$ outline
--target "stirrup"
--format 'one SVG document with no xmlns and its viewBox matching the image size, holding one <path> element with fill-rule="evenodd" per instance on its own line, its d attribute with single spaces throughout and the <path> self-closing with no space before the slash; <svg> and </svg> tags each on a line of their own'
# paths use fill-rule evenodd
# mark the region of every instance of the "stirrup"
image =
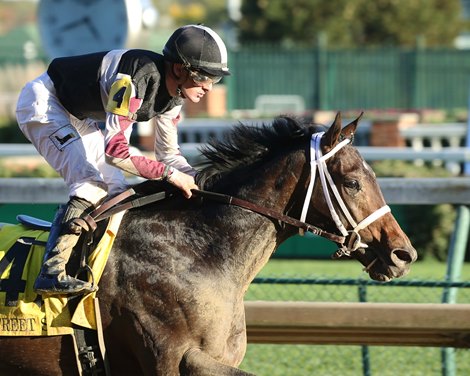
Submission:
<svg viewBox="0 0 470 376">
<path fill-rule="evenodd" d="M 48 276 L 40 275 L 36 280 L 34 287 L 34 291 L 39 294 L 56 295 L 75 295 L 86 294 L 91 293 L 97 291 L 97 286 L 85 281 L 74 278 L 67 275 L 61 280 L 58 279 L 57 276 Z"/>
</svg>

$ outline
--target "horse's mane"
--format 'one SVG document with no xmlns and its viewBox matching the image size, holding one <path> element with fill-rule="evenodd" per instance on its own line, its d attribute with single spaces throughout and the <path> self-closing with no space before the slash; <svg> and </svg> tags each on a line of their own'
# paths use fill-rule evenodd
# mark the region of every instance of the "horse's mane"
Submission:
<svg viewBox="0 0 470 376">
<path fill-rule="evenodd" d="M 248 125 L 240 123 L 232 128 L 221 140 L 213 139 L 201 148 L 201 153 L 207 159 L 198 167 L 203 167 L 197 175 L 197 182 L 199 186 L 208 189 L 224 176 L 230 172 L 255 163 L 276 153 L 280 150 L 288 150 L 309 139 L 315 127 L 313 124 L 295 117 L 279 116 L 274 119 L 272 123 L 258 125 Z"/>
<path fill-rule="evenodd" d="M 198 167 L 199 171 L 196 177 L 196 183 L 202 189 L 209 190 L 224 177 L 230 173 L 251 165 L 282 151 L 286 151 L 306 144 L 310 138 L 312 133 L 319 130 L 321 126 L 296 117 L 278 116 L 270 123 L 258 125 L 248 125 L 239 123 L 231 128 L 222 139 L 212 139 L 200 149 L 205 159 Z M 162 190 L 171 191 L 177 189 L 166 181 L 147 180 L 132 187 L 141 195 L 153 193 Z"/>
</svg>

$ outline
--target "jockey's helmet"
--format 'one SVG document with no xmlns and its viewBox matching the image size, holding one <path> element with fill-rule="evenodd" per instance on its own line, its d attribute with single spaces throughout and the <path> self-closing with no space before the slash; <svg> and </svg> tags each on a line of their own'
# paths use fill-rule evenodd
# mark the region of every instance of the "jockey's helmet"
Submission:
<svg viewBox="0 0 470 376">
<path fill-rule="evenodd" d="M 188 69 L 200 71 L 211 76 L 223 76 L 230 75 L 229 69 L 227 63 L 228 56 L 226 46 L 218 34 L 210 28 L 202 25 L 186 25 L 175 30 L 168 40 L 163 49 L 163 54 L 166 60 L 175 63 L 181 63 Z"/>
</svg>

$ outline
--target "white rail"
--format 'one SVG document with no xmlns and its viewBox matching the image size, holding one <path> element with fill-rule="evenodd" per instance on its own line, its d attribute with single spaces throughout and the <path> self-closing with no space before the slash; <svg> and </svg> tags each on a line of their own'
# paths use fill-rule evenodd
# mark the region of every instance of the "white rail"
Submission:
<svg viewBox="0 0 470 376">
<path fill-rule="evenodd" d="M 470 178 L 456 177 L 451 178 L 379 178 L 378 181 L 388 204 L 437 204 L 441 203 L 462 204 L 470 204 Z M 0 178 L 0 203 L 59 203 L 67 201 L 67 189 L 62 179 L 58 178 Z M 140 180 L 134 178 L 129 180 L 130 183 L 135 183 Z"/>
<path fill-rule="evenodd" d="M 440 160 L 451 162 L 465 162 L 470 161 L 470 149 L 465 147 L 448 147 L 441 149 L 434 149 L 430 147 L 424 147 L 420 149 L 415 149 L 411 147 L 380 147 L 360 146 L 356 148 L 367 161 L 380 160 L 405 160 L 412 161 L 419 159 L 427 161 Z M 0 144 L 0 157 L 27 156 L 35 156 L 40 157 L 35 148 L 30 144 Z M 200 159 L 200 148 L 205 144 L 198 142 L 186 142 L 180 144 L 181 152 L 189 159 Z"/>
<path fill-rule="evenodd" d="M 397 345 L 438 347 L 443 346 L 462 348 L 470 348 L 470 304 L 355 303 L 282 302 L 246 301 L 245 306 L 248 342 L 253 343 L 288 344 L 336 344 L 359 345 Z"/>
</svg>

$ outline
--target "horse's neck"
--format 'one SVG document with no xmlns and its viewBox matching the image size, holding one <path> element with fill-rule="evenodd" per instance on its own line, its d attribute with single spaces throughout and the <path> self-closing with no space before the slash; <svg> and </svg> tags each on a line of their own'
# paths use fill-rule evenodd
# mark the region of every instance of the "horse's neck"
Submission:
<svg viewBox="0 0 470 376">
<path fill-rule="evenodd" d="M 248 212 L 243 209 L 232 210 L 226 221 L 230 222 L 230 226 L 234 226 L 236 233 L 232 235 L 231 250 L 231 256 L 226 262 L 230 263 L 235 273 L 244 279 L 243 281 L 247 286 L 270 259 L 272 254 L 282 241 L 292 235 L 292 228 L 286 230 L 284 225 L 255 212 Z M 233 195 L 261 206 L 272 209 L 279 213 L 287 213 L 288 205 L 292 205 L 292 196 L 296 190 L 302 171 L 295 171 L 291 157 L 276 161 L 267 166 L 263 166 L 263 172 L 255 171 L 251 172 L 253 179 L 244 179 L 250 183 L 241 186 Z"/>
</svg>

